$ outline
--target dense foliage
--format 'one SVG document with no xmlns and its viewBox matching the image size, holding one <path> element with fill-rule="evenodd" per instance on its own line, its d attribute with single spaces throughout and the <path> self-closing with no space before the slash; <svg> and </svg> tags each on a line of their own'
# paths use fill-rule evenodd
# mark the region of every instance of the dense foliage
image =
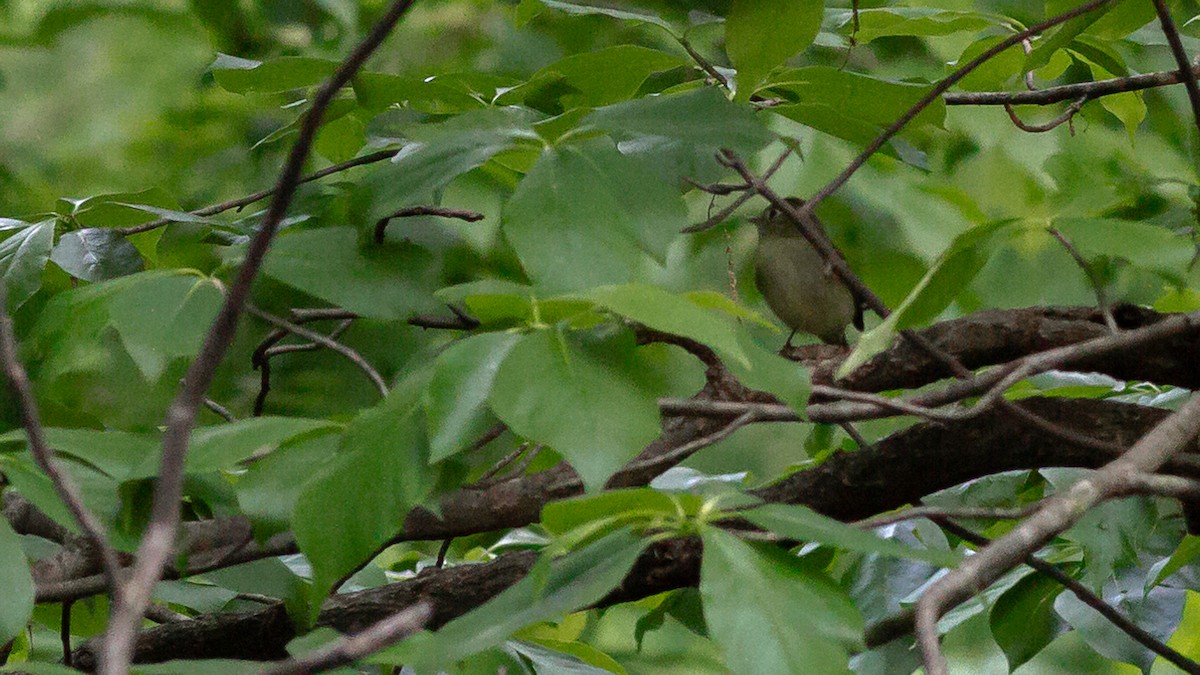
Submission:
<svg viewBox="0 0 1200 675">
<path fill-rule="evenodd" d="M 952 588 L 968 554 L 1065 504 L 1083 504 L 934 616 L 949 664 L 976 672 L 1166 672 L 1200 658 L 1200 540 L 1188 534 L 1178 499 L 1200 496 L 1200 469 L 1190 456 L 1134 465 L 1139 483 L 1096 471 L 1165 419 L 1195 438 L 1187 397 L 1197 382 L 1195 314 L 1200 306 L 1198 124 L 1169 35 L 1191 54 L 1200 48 L 1195 0 L 1160 3 L 1175 19 L 1164 23 L 1150 0 L 1111 0 L 1023 40 L 1014 35 L 1077 6 L 1073 0 L 917 0 L 902 3 L 747 0 L 594 5 L 556 0 L 418 2 L 326 106 L 319 92 L 389 8 L 376 0 L 0 1 L 0 268 L 17 354 L 32 390 L 6 390 L 0 442 L 5 518 L 0 520 L 0 656 L 17 672 L 93 669 L 113 607 L 143 615 L 135 655 L 134 672 L 258 672 L 262 661 L 306 655 L 392 616 L 396 644 L 356 662 L 362 671 L 565 672 L 911 673 L 921 666 L 910 608 L 932 588 Z M 754 216 L 772 197 L 817 195 L 812 205 L 874 312 L 852 348 L 807 344 L 777 353 L 787 337 L 753 285 Z M 147 560 L 154 523 L 179 534 L 145 611 L 133 600 L 139 577 L 107 568 Z M 159 461 L 179 430 L 189 440 L 175 501 L 171 478 Z M 302 184 L 278 178 L 294 145 L 312 140 Z M 194 430 L 177 414 L 190 382 L 205 385 Z M 907 120 L 845 181 L 839 175 L 896 120 Z M 999 45 L 1004 47 L 942 92 L 934 84 Z M 67 480 L 48 474 L 37 453 L 39 430 Z M 1145 630 L 1143 639 L 1100 613 L 1111 609 Z M 220 332 L 222 310 L 241 317 L 228 340 Z M 260 270 L 253 247 L 276 231 Z M 1152 434 L 1138 448 L 1175 446 Z M 80 526 L 80 504 L 101 527 Z M 1077 488 L 1096 476 L 1098 499 Z"/>
</svg>

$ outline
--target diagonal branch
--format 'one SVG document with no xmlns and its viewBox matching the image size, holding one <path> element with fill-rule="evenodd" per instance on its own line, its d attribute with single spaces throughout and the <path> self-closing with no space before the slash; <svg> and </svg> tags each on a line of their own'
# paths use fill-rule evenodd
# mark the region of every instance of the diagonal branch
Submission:
<svg viewBox="0 0 1200 675">
<path fill-rule="evenodd" d="M 1183 81 L 1192 107 L 1195 124 L 1200 132 L 1200 87 L 1197 83 L 1197 77 L 1189 58 L 1182 44 L 1180 35 L 1164 0 L 1154 0 L 1154 4 L 1165 36 L 1170 47 L 1173 56 L 1179 68 L 1178 72 Z"/>
<path fill-rule="evenodd" d="M 937 623 L 942 614 L 969 598 L 979 589 L 988 587 L 1005 572 L 1074 524 L 1093 506 L 1125 489 L 1129 480 L 1140 473 L 1154 473 L 1200 434 L 1200 396 L 1193 396 L 1182 408 L 1149 431 L 1127 452 L 1086 478 L 1076 483 L 1063 494 L 1048 499 L 1039 511 L 1005 535 L 964 561 L 927 589 L 917 603 L 915 620 L 918 639 L 927 673 L 931 675 L 947 675 L 947 665 L 938 640 Z"/>
<path fill-rule="evenodd" d="M 246 255 L 196 358 L 188 369 L 185 383 L 168 410 L 160 468 L 155 487 L 149 522 L 137 552 L 137 561 L 128 582 L 116 595 L 108 630 L 103 644 L 100 672 L 106 675 L 121 675 L 127 671 L 138 625 L 163 568 L 171 553 L 179 519 L 185 457 L 198 410 L 233 337 L 252 284 L 258 273 L 278 226 L 283 219 L 301 178 L 301 172 L 326 108 L 388 35 L 415 0 L 395 0 L 367 36 L 344 60 L 329 79 L 316 91 L 310 109 L 301 122 L 298 135 L 276 185 L 273 198 L 258 231 L 249 243 Z"/>
<path fill-rule="evenodd" d="M 927 107 L 979 66 L 1011 47 L 1032 36 L 1103 6 L 1112 0 L 1092 0 L 1092 1 L 1046 20 L 1002 40 L 936 84 L 928 93 L 897 119 L 868 145 L 843 171 L 828 184 L 808 199 L 803 209 L 809 215 L 824 200 L 844 184 L 876 152 Z"/>
<path fill-rule="evenodd" d="M 108 586 L 115 591 L 120 584 L 120 564 L 116 552 L 110 544 L 103 524 L 85 505 L 81 493 L 71 478 L 59 465 L 45 435 L 38 408 L 27 373 L 17 356 L 17 346 L 12 319 L 7 310 L 7 288 L 0 280 L 0 364 L 16 398 L 21 420 L 27 435 L 30 451 L 34 461 L 50 480 L 56 493 L 66 506 L 100 556 Z"/>
</svg>

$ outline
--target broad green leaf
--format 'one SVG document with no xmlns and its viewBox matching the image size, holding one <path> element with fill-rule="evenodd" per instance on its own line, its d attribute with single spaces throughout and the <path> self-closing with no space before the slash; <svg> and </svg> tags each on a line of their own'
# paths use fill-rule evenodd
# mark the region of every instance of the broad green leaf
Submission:
<svg viewBox="0 0 1200 675">
<path fill-rule="evenodd" d="M 487 109 L 464 114 L 438 125 L 429 125 L 411 130 L 416 142 L 404 147 L 391 162 L 380 167 L 366 177 L 356 189 L 364 195 L 369 204 L 366 220 L 369 226 L 403 207 L 428 202 L 434 192 L 440 190 L 460 175 L 481 166 L 497 154 L 513 146 L 519 138 L 533 139 L 537 136 L 530 126 L 537 118 L 536 114 L 524 109 L 511 107 Z"/>
<path fill-rule="evenodd" d="M 876 535 L 821 514 L 801 505 L 767 504 L 748 511 L 738 512 L 741 516 L 758 526 L 789 538 L 820 543 L 851 551 L 926 561 L 944 567 L 955 567 L 960 560 L 960 556 L 952 552 L 930 548 L 918 549 Z"/>
<path fill-rule="evenodd" d="M 693 339 L 716 350 L 722 357 L 739 361 L 742 365 L 750 367 L 749 359 L 741 348 L 733 322 L 698 305 L 687 298 L 675 295 L 656 287 L 637 283 L 618 286 L 611 286 L 595 289 L 586 295 L 601 306 L 613 312 L 660 331 Z"/>
<path fill-rule="evenodd" d="M 520 338 L 515 334 L 497 332 L 471 336 L 451 346 L 438 357 L 424 402 L 430 442 L 430 462 L 437 462 L 465 449 L 485 432 L 495 422 L 486 405 L 494 379 L 501 363 Z"/>
<path fill-rule="evenodd" d="M 765 348 L 754 341 L 747 330 L 743 329 L 738 330 L 738 338 L 742 353 L 750 360 L 747 366 L 736 360 L 728 360 L 725 364 L 742 384 L 752 389 L 772 394 L 791 407 L 803 416 L 811 388 L 811 371 L 797 362 L 781 357 L 776 350 Z M 781 347 L 784 338 L 779 336 Z"/>
<path fill-rule="evenodd" d="M 661 51 L 634 45 L 617 45 L 607 48 L 568 56 L 539 70 L 525 83 L 501 94 L 496 103 L 503 105 L 520 101 L 527 101 L 550 88 L 556 88 L 564 94 L 557 98 L 562 109 L 603 106 L 626 100 L 635 95 L 642 84 L 651 74 L 687 65 L 687 59 Z"/>
<path fill-rule="evenodd" d="M 254 93 L 272 93 L 313 86 L 321 83 L 331 75 L 338 65 L 337 61 L 307 57 L 285 56 L 263 62 L 244 59 L 219 53 L 210 69 L 217 83 L 228 91 L 241 94 Z"/>
<path fill-rule="evenodd" d="M 520 629 L 540 621 L 554 619 L 587 606 L 604 596 L 621 582 L 643 549 L 645 543 L 627 530 L 619 530 L 580 549 L 554 560 L 544 556 L 524 578 L 482 606 L 442 627 L 435 633 L 422 633 L 369 659 L 373 663 L 404 664 L 420 672 L 436 672 L 499 643 Z"/>
<path fill-rule="evenodd" d="M 280 417 L 264 416 L 211 426 L 199 427 L 193 431 L 187 460 L 187 472 L 200 473 L 230 468 L 238 462 L 259 453 L 267 452 L 301 435 L 319 431 L 327 432 L 337 428 L 335 423 L 325 420 L 296 417 Z"/>
<path fill-rule="evenodd" d="M 162 217 L 169 217 L 180 222 L 199 222 L 197 217 L 182 211 L 176 198 L 161 188 L 150 188 L 143 191 L 102 194 L 80 199 L 60 199 L 56 211 L 82 228 L 121 228 L 141 225 Z M 143 258 L 152 262 L 157 261 L 157 245 L 166 228 L 157 229 L 128 236 L 128 240 L 141 254 Z"/>
<path fill-rule="evenodd" d="M 419 399 L 428 376 L 426 371 L 407 379 L 381 403 L 360 413 L 347 427 L 337 458 L 306 483 L 297 498 L 292 518 L 296 542 L 314 567 L 314 597 L 322 598 L 335 581 L 367 559 L 371 553 L 398 530 L 407 514 L 432 489 L 432 476 L 427 468 L 428 451 Z"/>
<path fill-rule="evenodd" d="M 362 107 L 372 111 L 381 111 L 399 103 L 407 109 L 424 113 L 444 115 L 483 109 L 495 98 L 495 89 L 485 93 L 476 93 L 451 77 L 443 76 L 420 78 L 381 73 L 358 73 L 352 83 L 356 99 Z M 516 80 L 506 86 L 516 86 Z"/>
<path fill-rule="evenodd" d="M 255 535 L 260 541 L 274 534 L 290 529 L 292 514 L 299 493 L 309 479 L 336 458 L 340 437 L 331 433 L 296 440 L 253 463 L 235 484 L 238 503 L 254 525 Z"/>
<path fill-rule="evenodd" d="M 147 380 L 155 382 L 173 359 L 193 355 L 198 352 L 205 335 L 223 300 L 222 295 L 211 280 L 190 275 L 176 275 L 169 277 L 141 277 L 113 297 L 108 307 L 112 325 L 118 332 L 127 351 Z"/>
<path fill-rule="evenodd" d="M 21 544 L 21 540 L 6 520 L 0 518 L 0 588 L 4 588 L 4 601 L 0 603 L 0 642 L 6 643 L 24 630 L 33 610 L 35 588 L 27 560 Z"/>
<path fill-rule="evenodd" d="M 1148 673 L 1156 658 L 1155 654 L 1114 625 L 1098 612 L 1071 593 L 1060 593 L 1054 600 L 1054 609 L 1093 650 L 1110 659 L 1135 665 Z M 1146 593 L 1138 586 L 1130 591 L 1116 590 L 1110 584 L 1102 596 L 1105 602 L 1155 638 L 1166 641 L 1175 631 L 1182 619 L 1187 591 L 1177 588 L 1157 587 Z"/>
<path fill-rule="evenodd" d="M 102 281 L 141 272 L 144 268 L 144 262 L 139 251 L 126 237 L 108 229 L 89 228 L 66 233 L 60 238 L 49 258 L 67 273 L 84 281 Z"/>
<path fill-rule="evenodd" d="M 879 132 L 919 101 L 929 90 L 929 86 L 887 81 L 826 66 L 811 66 L 777 73 L 765 86 L 784 99 L 784 104 L 774 107 L 775 112 L 837 137 L 863 144 L 873 140 Z M 909 126 L 910 130 L 925 126 L 942 127 L 945 115 L 945 104 L 939 100 L 922 111 Z"/>
<path fill-rule="evenodd" d="M 1062 585 L 1046 576 L 1034 574 L 1023 578 L 1001 596 L 991 609 L 989 617 L 992 635 L 1006 656 L 1010 672 L 1014 671 L 1037 654 L 1059 635 L 1066 630 L 1066 626 L 1054 611 L 1054 600 L 1063 590 Z"/>
<path fill-rule="evenodd" d="M 726 22 L 726 50 L 732 63 L 738 70 L 736 95 L 739 100 L 746 101 L 769 72 L 809 46 L 819 31 L 824 12 L 824 3 L 820 0 L 733 0 Z"/>
<path fill-rule="evenodd" d="M 1176 572 L 1188 565 L 1200 555 L 1200 537 L 1192 535 L 1186 535 L 1182 541 L 1153 579 L 1147 588 L 1159 585 L 1166 579 Z"/>
<path fill-rule="evenodd" d="M 567 459 L 590 491 L 602 487 L 607 478 L 638 453 L 661 432 L 656 395 L 645 383 L 645 371 L 639 364 L 632 337 L 628 332 L 603 341 L 572 332 L 564 335 L 554 330 L 543 330 L 526 335 L 511 350 L 495 376 L 490 398 L 493 411 L 519 436 L 549 445 Z"/>
<path fill-rule="evenodd" d="M 659 16 L 647 10 L 634 11 L 594 5 L 556 0 L 538 0 L 542 4 L 550 8 L 574 15 L 602 15 L 624 20 L 655 25 L 665 30 L 675 36 L 679 35 L 671 24 Z"/>
<path fill-rule="evenodd" d="M 91 466 L 117 481 L 150 477 L 158 474 L 159 439 L 155 435 L 112 430 L 56 428 L 44 428 L 48 444 L 58 454 L 75 458 Z M 0 436 L 0 444 L 16 444 L 23 449 L 27 448 L 27 439 L 23 429 L 17 429 Z M 148 463 L 153 464 L 149 471 L 140 469 Z"/>
<path fill-rule="evenodd" d="M 47 475 L 33 463 L 32 458 L 26 454 L 0 453 L 0 468 L 12 488 L 55 521 L 73 532 L 79 533 L 79 528 L 69 509 L 60 499 L 57 492 Z M 115 517 L 121 508 L 121 498 L 118 493 L 119 483 L 108 476 L 84 464 L 65 459 L 59 462 L 59 467 L 69 475 L 79 490 L 84 504 L 104 522 Z M 119 536 L 113 536 L 114 546 L 121 546 Z M 130 542 L 130 549 L 136 548 L 136 538 Z"/>
<path fill-rule="evenodd" d="M 330 162 L 338 163 L 350 160 L 362 149 L 366 141 L 366 125 L 354 115 L 347 114 L 322 125 L 314 142 L 313 149 Z"/>
<path fill-rule="evenodd" d="M 1169 229 L 1149 223 L 1105 218 L 1058 218 L 1052 225 L 1061 232 L 1084 257 L 1090 259 L 1101 256 L 1126 260 L 1133 266 L 1159 275 L 1177 284 L 1186 284 L 1183 280 L 1195 251 L 1194 245 L 1188 237 L 1176 234 Z"/>
<path fill-rule="evenodd" d="M 616 661 L 600 650 L 583 642 L 575 641 L 571 642 L 547 639 L 538 639 L 529 641 L 514 641 L 509 643 L 509 647 L 533 664 L 536 674 L 567 673 L 574 675 L 601 675 L 605 673 L 613 673 L 624 675 L 628 672 Z"/>
<path fill-rule="evenodd" d="M 961 32 L 975 32 L 1002 22 L 1004 17 L 968 11 L 949 10 L 932 7 L 883 7 L 859 9 L 859 20 L 859 29 L 852 34 L 858 43 L 864 44 L 880 37 L 903 36 L 927 37 L 949 35 Z M 829 10 L 836 13 L 835 23 L 839 26 L 842 33 L 849 34 L 853 27 L 852 13 L 842 10 Z"/>
<path fill-rule="evenodd" d="M 501 227 L 520 258 L 527 273 L 539 288 L 553 292 L 584 290 L 600 285 L 623 283 L 647 277 L 655 267 L 651 257 L 662 259 L 666 246 L 687 223 L 685 207 L 678 192 L 655 177 L 636 160 L 622 155 L 602 140 L 580 146 L 547 149 L 508 202 Z"/>
<path fill-rule="evenodd" d="M 691 92 L 642 98 L 597 109 L 585 118 L 581 126 L 604 130 L 620 142 L 619 148 L 625 153 L 636 152 L 639 145 L 652 141 L 670 140 L 694 147 L 707 149 L 730 148 L 743 155 L 747 155 L 767 145 L 774 138 L 761 121 L 757 119 L 749 107 L 731 102 L 714 88 L 706 87 Z"/>
<path fill-rule="evenodd" d="M 263 269 L 265 274 L 306 293 L 366 317 L 393 320 L 407 317 L 411 312 L 431 304 L 428 299 L 432 289 L 426 286 L 431 257 L 425 250 L 411 243 L 362 244 L 359 231 L 348 226 L 290 232 L 278 238 L 267 257 Z"/>
<path fill-rule="evenodd" d="M 614 518 L 625 524 L 663 520 L 681 515 L 680 502 L 664 492 L 649 488 L 633 488 L 635 489 L 612 490 L 548 503 L 542 510 L 541 524 L 550 534 L 561 535 L 594 522 Z"/>
<path fill-rule="evenodd" d="M 111 202 L 117 206 L 120 206 L 150 214 L 159 218 L 165 218 L 175 222 L 180 222 L 208 224 L 221 222 L 212 218 L 198 215 L 189 212 L 172 209 L 146 204 L 118 202 Z"/>
<path fill-rule="evenodd" d="M 2 276 L 6 294 L 6 307 L 8 312 L 14 312 L 41 288 L 43 271 L 50 256 L 55 224 L 55 220 L 47 220 L 34 224 L 28 225 L 18 229 L 0 244 L 0 276 Z"/>
<path fill-rule="evenodd" d="M 1004 220 L 977 227 L 959 235 L 898 307 L 879 325 L 863 333 L 852 352 L 840 366 L 835 377 L 844 377 L 874 356 L 887 349 L 901 330 L 920 325 L 938 316 L 967 286 L 979 272 L 992 254 L 995 243 L 1003 237 L 1003 230 L 1013 222 Z"/>
<path fill-rule="evenodd" d="M 1020 44 L 1011 46 L 974 69 L 955 86 L 960 89 L 968 91 L 991 91 L 1008 89 L 1015 78 L 1022 74 L 1025 63 L 1025 55 Z M 985 37 L 973 43 L 966 48 L 955 63 L 948 65 L 948 71 L 964 65 L 977 57 L 1003 40 L 1004 36 L 997 35 Z"/>
<path fill-rule="evenodd" d="M 1127 76 L 1129 73 L 1120 55 L 1106 46 L 1092 41 L 1088 44 L 1080 40 L 1075 42 L 1069 51 L 1088 65 L 1093 77 L 1098 80 Z M 1119 93 L 1102 97 L 1099 102 L 1103 108 L 1119 119 L 1125 127 L 1131 142 L 1138 127 L 1147 116 L 1147 108 L 1141 91 Z M 1141 4 L 1127 2 L 1124 4 Z"/>
<path fill-rule="evenodd" d="M 1091 11 L 1067 21 L 1059 26 L 1054 32 L 1038 41 L 1026 58 L 1025 69 L 1035 71 L 1047 65 L 1054 53 L 1067 46 L 1079 35 L 1121 3 L 1136 3 L 1138 0 L 1118 0 L 1114 2 L 1109 2 Z M 1046 0 L 1045 11 L 1047 18 L 1060 14 L 1078 6 L 1070 0 Z"/>
<path fill-rule="evenodd" d="M 832 582 L 805 568 L 795 556 L 779 550 L 751 545 L 720 529 L 708 528 L 703 532 L 704 550 L 700 587 L 709 633 L 725 655 L 726 664 L 732 672 L 839 674 L 848 673 L 848 650 L 861 640 L 862 620 L 848 598 Z"/>
</svg>

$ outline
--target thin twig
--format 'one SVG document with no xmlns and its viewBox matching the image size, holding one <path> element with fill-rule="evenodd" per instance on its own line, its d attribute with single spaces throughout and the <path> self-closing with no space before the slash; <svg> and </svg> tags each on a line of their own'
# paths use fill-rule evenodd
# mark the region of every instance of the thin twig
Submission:
<svg viewBox="0 0 1200 675">
<path fill-rule="evenodd" d="M 476 222 L 483 219 L 484 215 L 480 213 L 463 209 L 446 208 L 433 206 L 413 206 L 400 209 L 393 213 L 378 220 L 374 227 L 373 236 L 375 244 L 383 244 L 387 225 L 394 219 L 421 216 L 436 216 L 463 220 L 467 222 Z"/>
<path fill-rule="evenodd" d="M 115 550 L 110 544 L 104 526 L 85 504 L 81 493 L 72 478 L 59 464 L 45 434 L 37 404 L 28 375 L 17 354 L 17 345 L 12 318 L 6 310 L 7 288 L 0 280 L 0 361 L 15 398 L 22 424 L 25 430 L 31 455 L 36 465 L 49 479 L 58 497 L 65 505 L 91 544 L 100 555 L 104 573 L 110 589 L 117 595 L 121 588 L 120 563 Z"/>
<path fill-rule="evenodd" d="M 730 204 L 716 214 L 711 216 L 703 222 L 683 229 L 681 233 L 695 233 L 705 231 L 723 222 L 734 212 L 757 193 L 751 189 L 753 185 L 747 184 L 743 193 Z M 781 168 L 786 159 L 792 153 L 792 149 L 789 145 L 763 174 L 761 180 L 765 182 Z"/>
<path fill-rule="evenodd" d="M 1161 26 L 1179 70 L 1178 72 L 1185 86 L 1193 112 L 1194 122 L 1200 132 L 1200 86 L 1197 82 L 1197 75 L 1182 44 L 1178 30 L 1171 16 L 1168 8 L 1164 0 L 1154 0 L 1155 7 L 1160 21 Z"/>
<path fill-rule="evenodd" d="M 697 65 L 717 83 L 726 90 L 730 90 L 730 84 L 727 78 L 721 73 L 705 58 L 696 51 L 686 37 L 676 36 L 676 40 L 684 49 Z"/>
<path fill-rule="evenodd" d="M 246 311 L 252 315 L 288 332 L 309 340 L 317 344 L 340 354 L 356 365 L 374 384 L 381 396 L 386 397 L 389 391 L 388 385 L 377 371 L 355 350 L 330 337 L 264 311 L 251 304 L 246 304 Z"/>
<path fill-rule="evenodd" d="M 1067 251 L 1084 273 L 1093 289 L 1097 302 L 1098 307 L 1110 332 L 1115 333 L 1119 332 L 1119 328 L 1113 315 L 1105 293 L 1103 281 L 1091 264 L 1087 261 L 1064 235 L 1057 228 L 1049 227 L 1046 231 L 1059 242 Z"/>
<path fill-rule="evenodd" d="M 315 93 L 309 110 L 301 120 L 296 140 L 276 184 L 274 195 L 257 232 L 248 245 L 245 257 L 197 356 L 189 368 L 183 387 L 168 409 L 159 470 L 150 511 L 150 518 L 136 555 L 136 561 L 129 580 L 115 599 L 107 631 L 100 652 L 98 672 L 102 675 L 123 675 L 128 671 L 137 629 L 155 586 L 171 553 L 180 513 L 185 461 L 191 434 L 200 406 L 218 367 L 230 345 L 250 290 L 278 227 L 285 216 L 301 178 L 302 169 L 326 109 L 344 85 L 349 82 L 409 8 L 415 0 L 396 0 L 383 14 L 365 39 L 347 56 L 330 77 Z"/>
<path fill-rule="evenodd" d="M 872 529 L 919 518 L 935 519 L 950 518 L 980 520 L 1013 520 L 1026 517 L 1038 508 L 1038 503 L 1019 508 L 975 507 L 944 508 L 932 506 L 920 506 L 908 508 L 854 522 L 852 525 L 864 529 Z"/>
<path fill-rule="evenodd" d="M 395 156 L 398 150 L 384 150 L 359 157 L 327 167 L 299 179 L 297 183 L 302 184 L 353 168 L 387 160 Z M 250 204 L 267 198 L 275 194 L 276 188 L 272 187 L 249 195 L 199 209 L 189 212 L 193 215 L 205 217 L 218 214 L 233 209 L 240 209 Z M 142 224 L 123 228 L 114 228 L 115 232 L 126 236 L 156 229 L 177 221 L 170 218 L 162 218 Z"/>
<path fill-rule="evenodd" d="M 203 402 L 206 408 L 221 417 L 227 422 L 236 422 L 237 420 L 236 416 L 227 408 L 214 400 L 206 397 Z"/>
<path fill-rule="evenodd" d="M 1005 104 L 1004 109 L 1015 126 L 1024 131 L 1032 133 L 1042 133 L 1050 131 L 1064 123 L 1069 122 L 1087 101 L 1087 97 L 1081 97 L 1075 101 L 1061 114 L 1051 121 L 1041 124 L 1030 124 L 1023 121 L 1016 113 L 1014 107 L 1010 104 Z M 1072 128 L 1072 135 L 1075 133 Z"/>
<path fill-rule="evenodd" d="M 920 113 L 953 86 L 982 64 L 1021 41 L 1107 4 L 1113 0 L 1092 0 L 1092 1 L 1039 23 L 1025 30 L 1005 38 L 940 81 L 924 96 L 874 139 L 837 177 L 808 199 L 803 209 L 811 215 L 818 205 L 839 188 L 876 152 Z"/>
<path fill-rule="evenodd" d="M 433 616 L 433 606 L 428 600 L 422 600 L 384 619 L 353 635 L 345 636 L 333 643 L 317 649 L 300 658 L 290 659 L 262 670 L 260 675 L 305 675 L 334 669 L 374 653 L 401 641 L 422 629 Z"/>
</svg>

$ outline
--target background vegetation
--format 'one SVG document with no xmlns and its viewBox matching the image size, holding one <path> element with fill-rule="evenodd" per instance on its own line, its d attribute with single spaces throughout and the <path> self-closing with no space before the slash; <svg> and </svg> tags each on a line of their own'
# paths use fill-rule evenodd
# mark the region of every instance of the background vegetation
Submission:
<svg viewBox="0 0 1200 675">
<path fill-rule="evenodd" d="M 266 220 L 275 185 L 323 84 L 390 8 L 388 3 L 352 0 L 67 2 L 0 0 L 0 271 L 30 391 L 6 390 L 0 439 L 5 521 L 0 521 L 0 636 L 9 670 L 45 673 L 96 666 L 98 636 L 117 622 L 138 629 L 136 661 L 187 660 L 138 672 L 259 671 L 263 661 L 310 653 L 391 616 L 393 641 L 430 627 L 354 666 L 371 673 L 407 664 L 423 672 L 782 672 L 913 673 L 923 658 L 912 637 L 912 606 L 980 545 L 972 530 L 1014 556 L 963 598 L 939 608 L 942 651 L 962 672 L 1200 672 L 1198 548 L 1178 504 L 1200 495 L 1195 459 L 1136 465 L 1141 482 L 1105 482 L 1102 466 L 1173 412 L 1183 440 L 1152 436 L 1137 447 L 1176 448 L 1195 436 L 1196 314 L 1200 301 L 1196 261 L 1198 120 L 1167 38 L 1176 25 L 1184 52 L 1197 53 L 1197 5 L 1190 0 L 1160 4 L 1175 20 L 1165 28 L 1150 0 L 1115 0 L 1000 51 L 928 104 L 843 184 L 833 182 L 886 127 L 974 57 L 1075 4 L 1008 0 L 827 3 L 744 0 L 597 7 L 555 0 L 418 2 L 325 108 L 303 172 L 330 171 L 273 203 L 286 211 L 235 332 L 189 372 L 221 305 L 241 311 L 237 276 Z M 808 197 L 835 186 L 814 208 L 861 284 L 878 297 L 855 351 L 811 344 L 776 356 L 785 337 L 754 287 L 749 263 L 757 236 L 747 221 L 773 195 Z M 1080 507 L 1028 548 L 1003 548 L 1020 519 L 1067 503 Z M 157 459 L 174 433 L 190 438 L 175 501 Z M 207 383 L 194 432 L 168 411 L 185 381 Z M 124 575 L 153 556 L 149 522 L 178 533 L 163 582 L 155 565 Z M 968 392 L 935 401 L 953 374 L 919 340 L 966 364 Z M 38 429 L 81 499 L 74 504 L 38 457 Z M 844 525 L 921 501 L 938 509 L 855 527 Z M 1102 503 L 1075 502 L 1070 485 L 1097 479 Z M 741 198 L 751 197 L 705 233 L 682 234 Z M 1108 89 L 1059 87 L 1110 80 Z M 99 526 L 80 527 L 80 505 Z M 1038 571 L 1018 562 L 1036 551 Z"/>
</svg>

